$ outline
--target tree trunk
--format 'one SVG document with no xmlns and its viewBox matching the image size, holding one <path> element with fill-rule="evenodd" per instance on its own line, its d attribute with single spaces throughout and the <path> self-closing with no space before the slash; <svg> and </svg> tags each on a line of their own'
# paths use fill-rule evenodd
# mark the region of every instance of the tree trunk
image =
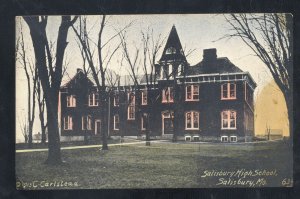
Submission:
<svg viewBox="0 0 300 199">
<path fill-rule="evenodd" d="M 46 143 L 46 129 L 44 113 L 45 113 L 45 99 L 43 94 L 41 94 L 41 85 L 40 80 L 38 80 L 37 85 L 37 92 L 36 90 L 38 104 L 39 108 L 39 115 L 41 130 L 41 143 L 44 144 Z"/>
<path fill-rule="evenodd" d="M 42 144 L 46 144 L 46 129 L 47 128 L 43 127 L 41 129 L 41 142 Z"/>
<path fill-rule="evenodd" d="M 146 146 L 150 146 L 150 132 L 147 126 L 146 129 L 146 133 L 145 131 L 146 135 Z"/>
<path fill-rule="evenodd" d="M 171 115 L 171 119 L 172 118 L 174 133 L 173 131 L 173 138 L 172 140 L 173 142 L 177 142 L 178 128 L 178 111 L 180 104 L 179 99 L 179 95 L 180 91 L 178 89 L 177 84 L 177 80 L 175 76 L 174 74 L 173 89 L 173 94 L 174 106 L 175 104 L 174 109 L 174 114 L 173 119 Z"/>
<path fill-rule="evenodd" d="M 150 114 L 149 112 L 151 111 L 147 111 L 147 117 L 144 118 L 145 123 L 145 127 L 146 131 L 145 129 L 146 139 L 146 146 L 150 146 L 150 127 L 149 122 Z"/>
<path fill-rule="evenodd" d="M 102 110 L 101 113 L 101 119 L 103 126 L 102 124 L 103 129 L 102 136 L 102 150 L 108 150 L 107 138 L 108 126 L 107 116 L 108 112 L 107 105 L 108 107 L 107 98 L 107 94 L 104 87 L 101 93 L 103 95 L 100 95 L 102 100 L 101 101 Z"/>
<path fill-rule="evenodd" d="M 57 92 L 49 94 L 51 96 L 50 100 L 46 98 L 47 111 L 48 129 L 48 149 L 49 147 L 48 154 L 48 159 L 46 160 L 46 164 L 53 165 L 62 163 L 61 157 L 60 142 L 59 132 L 58 123 L 58 109 L 57 111 L 58 104 L 57 100 L 58 98 L 58 93 L 55 93 Z"/>
<path fill-rule="evenodd" d="M 285 93 L 284 91 L 284 96 L 286 103 L 288 118 L 289 126 L 289 130 L 290 138 L 289 140 L 292 147 L 293 139 L 293 100 L 292 96 L 293 96 L 291 91 L 286 91 Z"/>
<path fill-rule="evenodd" d="M 29 130 L 28 135 L 28 148 L 32 148 L 32 139 L 33 141 L 32 136 L 32 126 L 30 123 L 29 125 L 28 132 Z"/>
</svg>

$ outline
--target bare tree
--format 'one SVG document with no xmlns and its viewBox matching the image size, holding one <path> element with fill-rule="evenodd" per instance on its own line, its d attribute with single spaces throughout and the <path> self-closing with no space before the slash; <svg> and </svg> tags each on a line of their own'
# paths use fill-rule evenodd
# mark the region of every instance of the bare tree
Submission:
<svg viewBox="0 0 300 199">
<path fill-rule="evenodd" d="M 25 144 L 29 143 L 28 142 L 28 123 L 25 116 L 20 117 L 22 118 L 18 117 L 19 128 L 20 127 L 22 135 L 23 135 Z"/>
<path fill-rule="evenodd" d="M 101 116 L 100 117 L 105 130 L 102 134 L 102 150 L 108 150 L 107 139 L 108 125 L 107 116 L 106 118 L 107 113 L 109 94 L 106 83 L 106 72 L 111 60 L 116 53 L 120 46 L 120 44 L 116 45 L 112 51 L 105 49 L 110 43 L 112 41 L 118 36 L 119 32 L 113 35 L 106 41 L 104 41 L 104 31 L 106 28 L 108 20 L 107 21 L 106 15 L 102 15 L 100 19 L 99 29 L 98 34 L 97 42 L 93 42 L 91 38 L 87 29 L 87 17 L 80 17 L 79 23 L 79 27 L 72 26 L 73 29 L 81 46 L 81 50 L 83 58 L 87 61 L 89 69 L 90 69 L 97 88 L 100 99 L 99 107 L 101 106 L 100 112 Z M 97 50 L 96 58 L 95 59 L 94 52 L 94 46 Z M 130 26 L 129 24 L 119 31 L 123 31 Z M 97 64 L 95 60 L 99 61 Z"/>
<path fill-rule="evenodd" d="M 293 86 L 292 82 L 293 60 L 293 30 L 292 15 L 289 14 L 266 13 L 268 14 L 231 14 L 228 18 L 225 14 L 225 18 L 232 28 L 233 33 L 224 36 L 224 38 L 229 38 L 236 37 L 241 39 L 267 67 L 279 88 L 282 92 L 284 96 L 288 113 L 289 125 L 291 137 L 293 130 L 292 124 L 293 120 L 293 101 L 292 96 Z"/>
<path fill-rule="evenodd" d="M 144 115 L 141 112 L 140 108 L 141 104 L 141 90 L 139 78 L 138 76 L 140 68 L 140 50 L 138 47 L 134 46 L 134 50 L 129 51 L 127 40 L 128 42 L 127 36 L 125 30 L 124 32 L 120 32 L 119 35 L 121 41 L 122 53 L 123 57 L 127 64 L 129 68 L 126 68 L 131 80 L 132 80 L 133 84 L 134 85 L 130 85 L 130 90 L 127 90 L 127 88 L 124 89 L 125 95 L 127 94 L 127 100 L 125 97 L 125 103 L 123 103 L 121 108 L 122 112 L 126 112 L 130 106 L 134 106 L 134 111 L 139 119 L 141 115 L 144 119 Z"/>
<path fill-rule="evenodd" d="M 148 27 L 146 31 L 141 31 L 142 42 L 141 46 L 141 50 L 135 46 L 135 51 L 129 51 L 125 32 L 120 34 L 121 44 L 122 42 L 123 55 L 125 59 L 128 64 L 129 68 L 128 72 L 134 84 L 133 89 L 136 96 L 136 106 L 141 108 L 142 100 L 141 93 L 147 96 L 147 107 L 142 111 L 138 108 L 137 114 L 142 118 L 145 130 L 146 140 L 146 146 L 150 146 L 150 139 L 151 125 L 149 125 L 150 120 L 153 115 L 154 105 L 158 99 L 160 95 L 154 96 L 157 80 L 157 75 L 155 67 L 157 60 L 157 56 L 159 51 L 162 47 L 165 39 L 160 34 L 156 39 L 154 36 L 154 31 Z M 145 85 L 140 83 L 138 78 L 139 74 L 142 74 L 144 80 Z M 128 104 L 131 102 L 129 100 Z"/>
<path fill-rule="evenodd" d="M 45 120 L 45 96 L 42 91 L 41 86 L 41 82 L 39 78 L 38 81 L 36 89 L 37 100 L 39 111 L 39 115 L 41 130 L 41 143 L 45 144 L 46 142 L 46 134 L 47 122 Z"/>
<path fill-rule="evenodd" d="M 40 79 L 43 90 L 45 96 L 45 100 L 47 113 L 48 135 L 48 157 L 46 161 L 47 164 L 58 164 L 62 163 L 61 157 L 60 142 L 58 123 L 58 101 L 59 91 L 61 83 L 63 70 L 63 62 L 64 58 L 65 50 L 67 46 L 67 38 L 69 27 L 71 27 L 78 17 L 77 16 L 72 19 L 71 20 L 71 16 L 62 16 L 60 25 L 58 31 L 56 46 L 55 60 L 52 59 L 48 38 L 46 32 L 46 28 L 48 20 L 48 16 L 25 16 L 23 18 L 29 27 L 35 56 L 35 64 L 38 70 L 38 76 Z"/>
<path fill-rule="evenodd" d="M 35 109 L 36 89 L 38 82 L 37 68 L 32 64 L 27 56 L 26 51 L 24 40 L 22 24 L 20 24 L 20 38 L 17 39 L 17 57 L 24 70 L 26 76 L 27 84 L 27 120 L 28 124 L 26 126 L 28 127 L 22 130 L 24 131 L 27 128 L 28 132 L 23 132 L 24 135 L 29 140 L 24 140 L 28 142 L 28 147 L 30 148 L 32 147 L 33 135 L 33 126 L 35 118 Z"/>
<path fill-rule="evenodd" d="M 141 31 L 142 37 L 143 60 L 142 64 L 143 68 L 143 72 L 146 82 L 146 92 L 151 92 L 152 89 L 155 89 L 155 86 L 157 82 L 157 74 L 155 68 L 155 63 L 156 63 L 159 50 L 162 48 L 165 38 L 162 38 L 161 34 L 160 33 L 156 39 L 154 37 L 154 31 L 148 27 L 146 31 Z M 151 96 L 150 98 L 146 97 L 148 98 L 146 113 L 142 115 L 143 119 L 143 121 L 146 121 L 145 129 L 146 139 L 146 145 L 150 146 L 150 139 L 151 125 L 149 125 L 150 119 L 154 114 L 153 115 L 154 105 L 157 100 L 158 100 L 158 96 Z"/>
</svg>

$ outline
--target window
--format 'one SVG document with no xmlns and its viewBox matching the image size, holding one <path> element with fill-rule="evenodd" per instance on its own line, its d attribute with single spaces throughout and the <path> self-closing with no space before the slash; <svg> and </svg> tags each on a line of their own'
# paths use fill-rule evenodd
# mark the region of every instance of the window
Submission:
<svg viewBox="0 0 300 199">
<path fill-rule="evenodd" d="M 97 93 L 93 93 L 89 95 L 89 106 L 98 106 L 99 102 L 99 94 Z"/>
<path fill-rule="evenodd" d="M 117 93 L 114 97 L 114 105 L 115 107 L 119 106 L 119 96 Z"/>
<path fill-rule="evenodd" d="M 142 91 L 142 105 L 147 105 L 147 93 L 148 95 L 147 91 Z"/>
<path fill-rule="evenodd" d="M 135 107 L 131 105 L 128 107 L 128 120 L 134 120 L 135 118 Z"/>
<path fill-rule="evenodd" d="M 164 70 L 163 66 L 161 66 L 160 71 L 160 78 L 163 79 L 165 74 L 163 73 L 165 73 Z"/>
<path fill-rule="evenodd" d="M 182 65 L 179 65 L 177 69 L 177 76 L 180 76 L 182 73 Z"/>
<path fill-rule="evenodd" d="M 188 85 L 190 86 L 186 86 L 186 101 L 198 101 L 199 99 L 199 86 L 197 85 Z"/>
<path fill-rule="evenodd" d="M 129 102 L 128 109 L 128 120 L 134 120 L 135 118 L 135 94 L 133 92 L 129 92 L 131 93 L 128 93 L 128 104 Z"/>
<path fill-rule="evenodd" d="M 228 136 L 221 136 L 221 142 L 228 142 Z"/>
<path fill-rule="evenodd" d="M 166 54 L 176 54 L 176 49 L 173 47 L 171 47 L 166 50 Z"/>
<path fill-rule="evenodd" d="M 162 94 L 162 102 L 165 103 L 174 102 L 173 93 L 173 88 L 171 87 L 167 87 L 169 88 L 163 89 Z"/>
<path fill-rule="evenodd" d="M 114 130 L 119 130 L 119 115 L 117 114 L 118 115 L 114 115 Z"/>
<path fill-rule="evenodd" d="M 236 99 L 236 84 L 232 83 L 224 83 L 226 84 L 222 84 L 221 87 L 221 99 Z"/>
<path fill-rule="evenodd" d="M 89 115 L 87 116 L 82 116 L 82 130 L 91 130 L 92 129 L 91 126 L 91 116 Z"/>
<path fill-rule="evenodd" d="M 221 119 L 222 123 L 221 121 L 222 128 L 220 129 L 236 129 L 236 111 L 230 110 L 226 110 L 222 112 L 221 115 L 222 118 Z"/>
<path fill-rule="evenodd" d="M 199 129 L 199 112 L 192 111 L 190 112 L 186 112 L 186 128 L 187 130 L 192 129 Z"/>
<path fill-rule="evenodd" d="M 193 136 L 193 141 L 199 142 L 200 140 L 199 136 Z"/>
<path fill-rule="evenodd" d="M 64 130 L 72 130 L 73 128 L 72 117 L 71 116 L 67 116 L 65 117 L 64 118 Z"/>
<path fill-rule="evenodd" d="M 173 72 L 173 65 L 171 64 L 169 65 L 168 66 L 168 78 L 172 78 Z"/>
<path fill-rule="evenodd" d="M 191 136 L 185 136 L 185 141 L 191 141 Z"/>
<path fill-rule="evenodd" d="M 237 136 L 230 136 L 230 142 L 237 142 Z"/>
<path fill-rule="evenodd" d="M 76 107 L 76 100 L 75 95 L 71 95 L 67 96 L 67 107 Z"/>
</svg>

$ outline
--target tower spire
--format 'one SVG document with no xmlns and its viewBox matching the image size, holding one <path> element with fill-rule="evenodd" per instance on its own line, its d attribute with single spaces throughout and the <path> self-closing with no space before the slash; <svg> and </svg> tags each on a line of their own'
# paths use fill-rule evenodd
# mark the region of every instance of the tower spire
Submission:
<svg viewBox="0 0 300 199">
<path fill-rule="evenodd" d="M 173 24 L 173 25 L 168 38 L 163 52 L 161 57 L 160 62 L 172 60 L 170 61 L 186 61 L 186 58 L 184 54 L 180 40 L 176 29 L 175 24 Z"/>
</svg>

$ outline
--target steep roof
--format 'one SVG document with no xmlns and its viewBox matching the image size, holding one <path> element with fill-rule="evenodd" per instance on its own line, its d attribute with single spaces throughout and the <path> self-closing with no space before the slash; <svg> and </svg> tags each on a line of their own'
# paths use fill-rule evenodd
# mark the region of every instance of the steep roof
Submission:
<svg viewBox="0 0 300 199">
<path fill-rule="evenodd" d="M 64 84 L 60 87 L 62 88 L 71 87 L 75 84 L 77 83 L 75 82 L 82 81 L 80 82 L 84 81 L 88 83 L 88 85 L 93 86 L 94 84 L 91 80 L 91 79 L 86 76 L 81 69 L 77 69 L 77 73 L 69 80 L 64 81 Z"/>
<path fill-rule="evenodd" d="M 186 61 L 186 58 L 183 51 L 182 47 L 175 25 L 173 25 L 166 43 L 164 50 L 160 59 L 160 63 L 162 61 L 173 60 L 177 60 Z"/>
</svg>

